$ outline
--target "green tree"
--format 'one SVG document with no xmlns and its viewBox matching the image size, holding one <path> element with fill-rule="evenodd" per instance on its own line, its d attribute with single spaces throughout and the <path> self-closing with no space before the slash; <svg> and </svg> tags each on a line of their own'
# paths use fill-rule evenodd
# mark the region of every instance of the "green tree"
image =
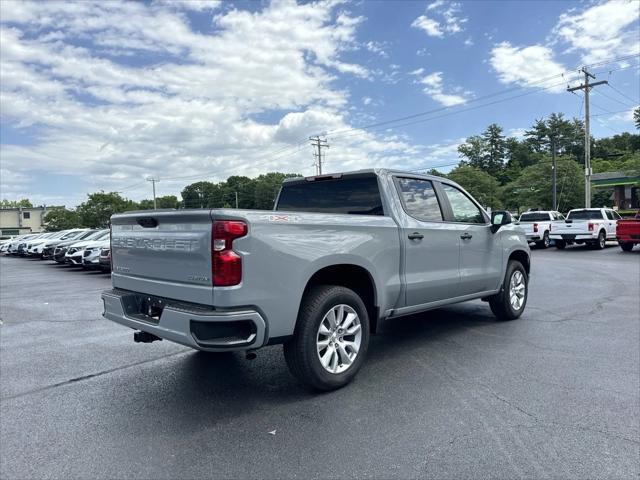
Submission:
<svg viewBox="0 0 640 480">
<path fill-rule="evenodd" d="M 503 134 L 503 129 L 493 122 L 483 133 L 483 139 L 486 149 L 483 160 L 484 166 L 483 170 L 485 171 L 495 178 L 499 177 L 503 170 L 505 157 L 505 138 Z"/>
<path fill-rule="evenodd" d="M 33 206 L 29 199 L 25 198 L 23 198 L 23 199 L 11 201 L 6 199 L 3 199 L 0 203 L 0 207 L 7 208 L 18 208 L 16 207 L 32 208 Z"/>
<path fill-rule="evenodd" d="M 161 196 L 156 198 L 156 204 L 158 209 L 177 209 L 180 205 L 179 201 L 175 195 L 167 195 L 165 196 Z M 154 208 L 154 203 L 152 199 L 145 199 L 138 202 L 138 209 L 143 210 L 149 210 Z"/>
<path fill-rule="evenodd" d="M 57 231 L 80 227 L 81 224 L 77 212 L 63 208 L 56 208 L 47 212 L 44 218 L 44 223 L 46 231 Z"/>
<path fill-rule="evenodd" d="M 477 200 L 484 206 L 494 209 L 502 208 L 501 193 L 500 185 L 496 179 L 487 173 L 475 167 L 463 164 L 458 166 L 449 173 L 447 177 L 459 184 L 464 188 Z"/>
<path fill-rule="evenodd" d="M 507 208 L 520 211 L 531 208 L 552 209 L 552 171 L 550 158 L 548 156 L 536 164 L 525 168 L 517 179 L 504 186 L 503 193 L 504 204 Z M 557 189 L 559 208 L 562 212 L 583 206 L 584 200 L 584 180 L 582 167 L 570 157 L 557 157 L 557 176 L 558 182 Z"/>
<path fill-rule="evenodd" d="M 286 178 L 297 177 L 301 175 L 295 174 L 285 174 L 277 172 L 272 172 L 258 176 L 255 180 L 254 199 L 255 199 L 254 204 L 256 209 L 269 210 L 273 208 L 275 199 L 280 189 L 282 183 Z"/>
<path fill-rule="evenodd" d="M 211 182 L 205 181 L 200 181 L 189 185 L 184 188 L 181 193 L 184 208 L 212 208 L 216 201 L 220 200 L 223 194 L 219 186 Z"/>
<path fill-rule="evenodd" d="M 636 128 L 636 129 L 640 130 L 640 106 L 634 109 L 634 111 L 633 115 Z"/>
<path fill-rule="evenodd" d="M 486 147 L 483 137 L 478 135 L 474 135 L 467 138 L 464 144 L 459 145 L 457 149 L 461 157 L 466 158 L 463 162 L 473 167 L 480 169 L 484 168 L 484 158 Z"/>
<path fill-rule="evenodd" d="M 92 228 L 104 228 L 108 226 L 109 220 L 113 214 L 136 209 L 137 205 L 133 201 L 123 198 L 116 192 L 107 192 L 101 191 L 94 193 L 88 194 L 88 200 L 79 205 L 76 210 L 82 225 Z"/>
<path fill-rule="evenodd" d="M 531 129 L 525 132 L 526 142 L 534 153 L 551 153 L 552 145 L 555 145 L 556 151 L 559 155 L 571 155 L 576 161 L 584 157 L 584 127 L 583 122 L 577 119 L 565 120 L 563 113 L 552 113 L 548 119 L 537 119 Z"/>
</svg>

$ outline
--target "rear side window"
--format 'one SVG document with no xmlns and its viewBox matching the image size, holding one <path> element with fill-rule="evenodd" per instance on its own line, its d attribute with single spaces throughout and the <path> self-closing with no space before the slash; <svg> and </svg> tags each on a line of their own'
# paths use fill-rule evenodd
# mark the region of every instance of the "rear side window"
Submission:
<svg viewBox="0 0 640 480">
<path fill-rule="evenodd" d="M 426 221 L 442 221 L 443 217 L 441 209 L 431 181 L 421 179 L 401 178 L 397 179 L 403 205 L 407 213 L 411 216 L 419 220 Z"/>
<path fill-rule="evenodd" d="M 450 203 L 452 209 L 455 222 L 468 223 L 486 223 L 485 218 L 481 211 L 471 200 L 471 199 L 460 190 L 448 184 L 442 184 L 442 187 Z"/>
<path fill-rule="evenodd" d="M 365 177 L 346 177 L 338 179 L 309 181 L 301 183 L 284 184 L 279 197 L 276 211 L 287 211 L 370 215 L 383 215 L 382 201 L 376 176 L 367 176 Z"/>
</svg>

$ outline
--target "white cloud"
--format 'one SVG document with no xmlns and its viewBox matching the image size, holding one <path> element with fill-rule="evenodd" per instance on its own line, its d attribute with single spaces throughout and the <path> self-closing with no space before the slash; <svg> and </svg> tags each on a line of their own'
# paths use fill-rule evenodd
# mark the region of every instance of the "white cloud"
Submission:
<svg viewBox="0 0 640 480">
<path fill-rule="evenodd" d="M 640 6 L 637 0 L 614 0 L 606 2 L 601 2 L 582 11 L 573 9 L 561 15 L 557 24 L 552 33 L 552 38 L 557 38 L 569 44 L 568 52 L 580 52 L 582 61 L 586 64 L 596 63 L 609 58 L 640 53 L 640 37 L 638 21 L 640 17 Z"/>
<path fill-rule="evenodd" d="M 415 28 L 419 28 L 423 30 L 430 36 L 438 37 L 442 37 L 444 33 L 439 22 L 424 15 L 421 15 L 412 22 L 411 26 Z"/>
<path fill-rule="evenodd" d="M 432 98 L 432 99 L 446 107 L 453 106 L 465 103 L 466 99 L 464 95 L 469 95 L 471 92 L 464 92 L 459 88 L 454 88 L 452 92 L 445 93 L 445 89 L 442 77 L 443 73 L 441 72 L 435 72 L 418 79 L 417 83 L 423 85 L 423 92 Z M 421 68 L 409 73 L 413 75 L 420 76 L 424 73 L 424 69 Z"/>
<path fill-rule="evenodd" d="M 491 65 L 498 75 L 499 80 L 503 83 L 513 83 L 524 86 L 540 86 L 541 81 L 560 74 L 566 71 L 564 67 L 553 59 L 553 51 L 548 47 L 541 45 L 536 45 L 524 47 L 516 47 L 507 42 L 502 42 L 492 48 L 490 61 Z M 558 92 L 563 91 L 563 86 L 559 85 L 550 90 Z M 562 80 L 558 77 L 555 81 Z"/>
<path fill-rule="evenodd" d="M 461 4 L 456 2 L 446 2 L 442 0 L 438 0 L 428 5 L 426 9 L 430 16 L 421 15 L 414 20 L 410 26 L 424 30 L 428 36 L 441 38 L 448 34 L 455 34 L 464 31 L 464 25 L 469 19 L 460 15 L 461 9 Z"/>
<path fill-rule="evenodd" d="M 4 129 L 19 130 L 35 125 L 32 144 L 6 144 L 2 145 L 3 177 L 10 178 L 7 174 L 32 176 L 49 172 L 82 176 L 87 191 L 118 189 L 148 175 L 161 176 L 160 189 L 174 194 L 189 182 L 171 177 L 220 180 L 231 174 L 256 175 L 272 169 L 310 173 L 310 149 L 304 141 L 309 135 L 325 130 L 350 128 L 349 92 L 335 86 L 335 79 L 342 75 L 370 76 L 367 68 L 343 60 L 342 53 L 354 49 L 357 28 L 364 19 L 337 11 L 334 1 L 300 5 L 290 1 L 276 1 L 258 11 L 216 9 L 213 33 L 203 34 L 192 27 L 185 8 L 207 11 L 217 7 L 201 1 L 181 7 L 167 2 L 2 2 L 0 40 L 0 103 Z M 385 165 L 411 160 L 415 148 L 406 142 L 366 133 L 345 146 L 345 167 L 365 168 L 373 158 Z M 133 198 L 148 197 L 148 184 L 123 192 Z M 82 190 L 68 195 L 68 204 L 82 200 Z M 398 68 L 391 67 L 389 77 L 398 78 Z M 3 194 L 8 184 L 3 178 Z"/>
<path fill-rule="evenodd" d="M 380 56 L 383 58 L 387 58 L 390 56 L 387 52 L 388 44 L 385 42 L 369 41 L 363 45 L 367 50 Z"/>
</svg>

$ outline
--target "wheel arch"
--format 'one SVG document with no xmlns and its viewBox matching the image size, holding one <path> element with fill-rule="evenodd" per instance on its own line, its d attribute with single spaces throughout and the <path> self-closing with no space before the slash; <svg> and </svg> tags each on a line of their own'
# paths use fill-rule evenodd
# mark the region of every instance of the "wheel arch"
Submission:
<svg viewBox="0 0 640 480">
<path fill-rule="evenodd" d="M 509 254 L 508 260 L 516 260 L 520 262 L 524 267 L 528 276 L 530 273 L 530 255 L 524 250 L 520 249 L 516 249 Z"/>
<path fill-rule="evenodd" d="M 300 304 L 310 289 L 318 285 L 336 285 L 351 289 L 359 295 L 366 307 L 369 318 L 371 334 L 376 332 L 379 314 L 379 307 L 378 298 L 375 281 L 369 270 L 359 265 L 346 263 L 341 263 L 322 267 L 310 276 L 304 288 Z M 300 305 L 297 309 L 299 313 Z"/>
</svg>

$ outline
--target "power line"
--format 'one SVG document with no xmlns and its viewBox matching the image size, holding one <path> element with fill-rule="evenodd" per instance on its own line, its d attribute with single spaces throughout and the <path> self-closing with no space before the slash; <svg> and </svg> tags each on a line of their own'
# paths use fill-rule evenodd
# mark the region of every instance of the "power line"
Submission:
<svg viewBox="0 0 640 480">
<path fill-rule="evenodd" d="M 636 105 L 629 105 L 628 102 L 624 102 L 613 97 L 607 94 L 600 90 L 597 93 L 607 98 L 624 106 L 626 106 L 632 108 Z"/>
<path fill-rule="evenodd" d="M 608 84 L 610 88 L 616 92 L 620 95 L 629 100 L 634 104 L 634 106 L 640 103 L 638 100 L 635 100 L 629 96 L 622 92 L 611 84 Z"/>
<path fill-rule="evenodd" d="M 311 145 L 317 148 L 317 153 L 313 153 L 316 160 L 315 166 L 317 167 L 317 174 L 322 176 L 322 165 L 323 159 L 322 148 L 329 148 L 328 140 L 322 139 L 317 135 L 308 139 L 311 140 Z"/>
</svg>

